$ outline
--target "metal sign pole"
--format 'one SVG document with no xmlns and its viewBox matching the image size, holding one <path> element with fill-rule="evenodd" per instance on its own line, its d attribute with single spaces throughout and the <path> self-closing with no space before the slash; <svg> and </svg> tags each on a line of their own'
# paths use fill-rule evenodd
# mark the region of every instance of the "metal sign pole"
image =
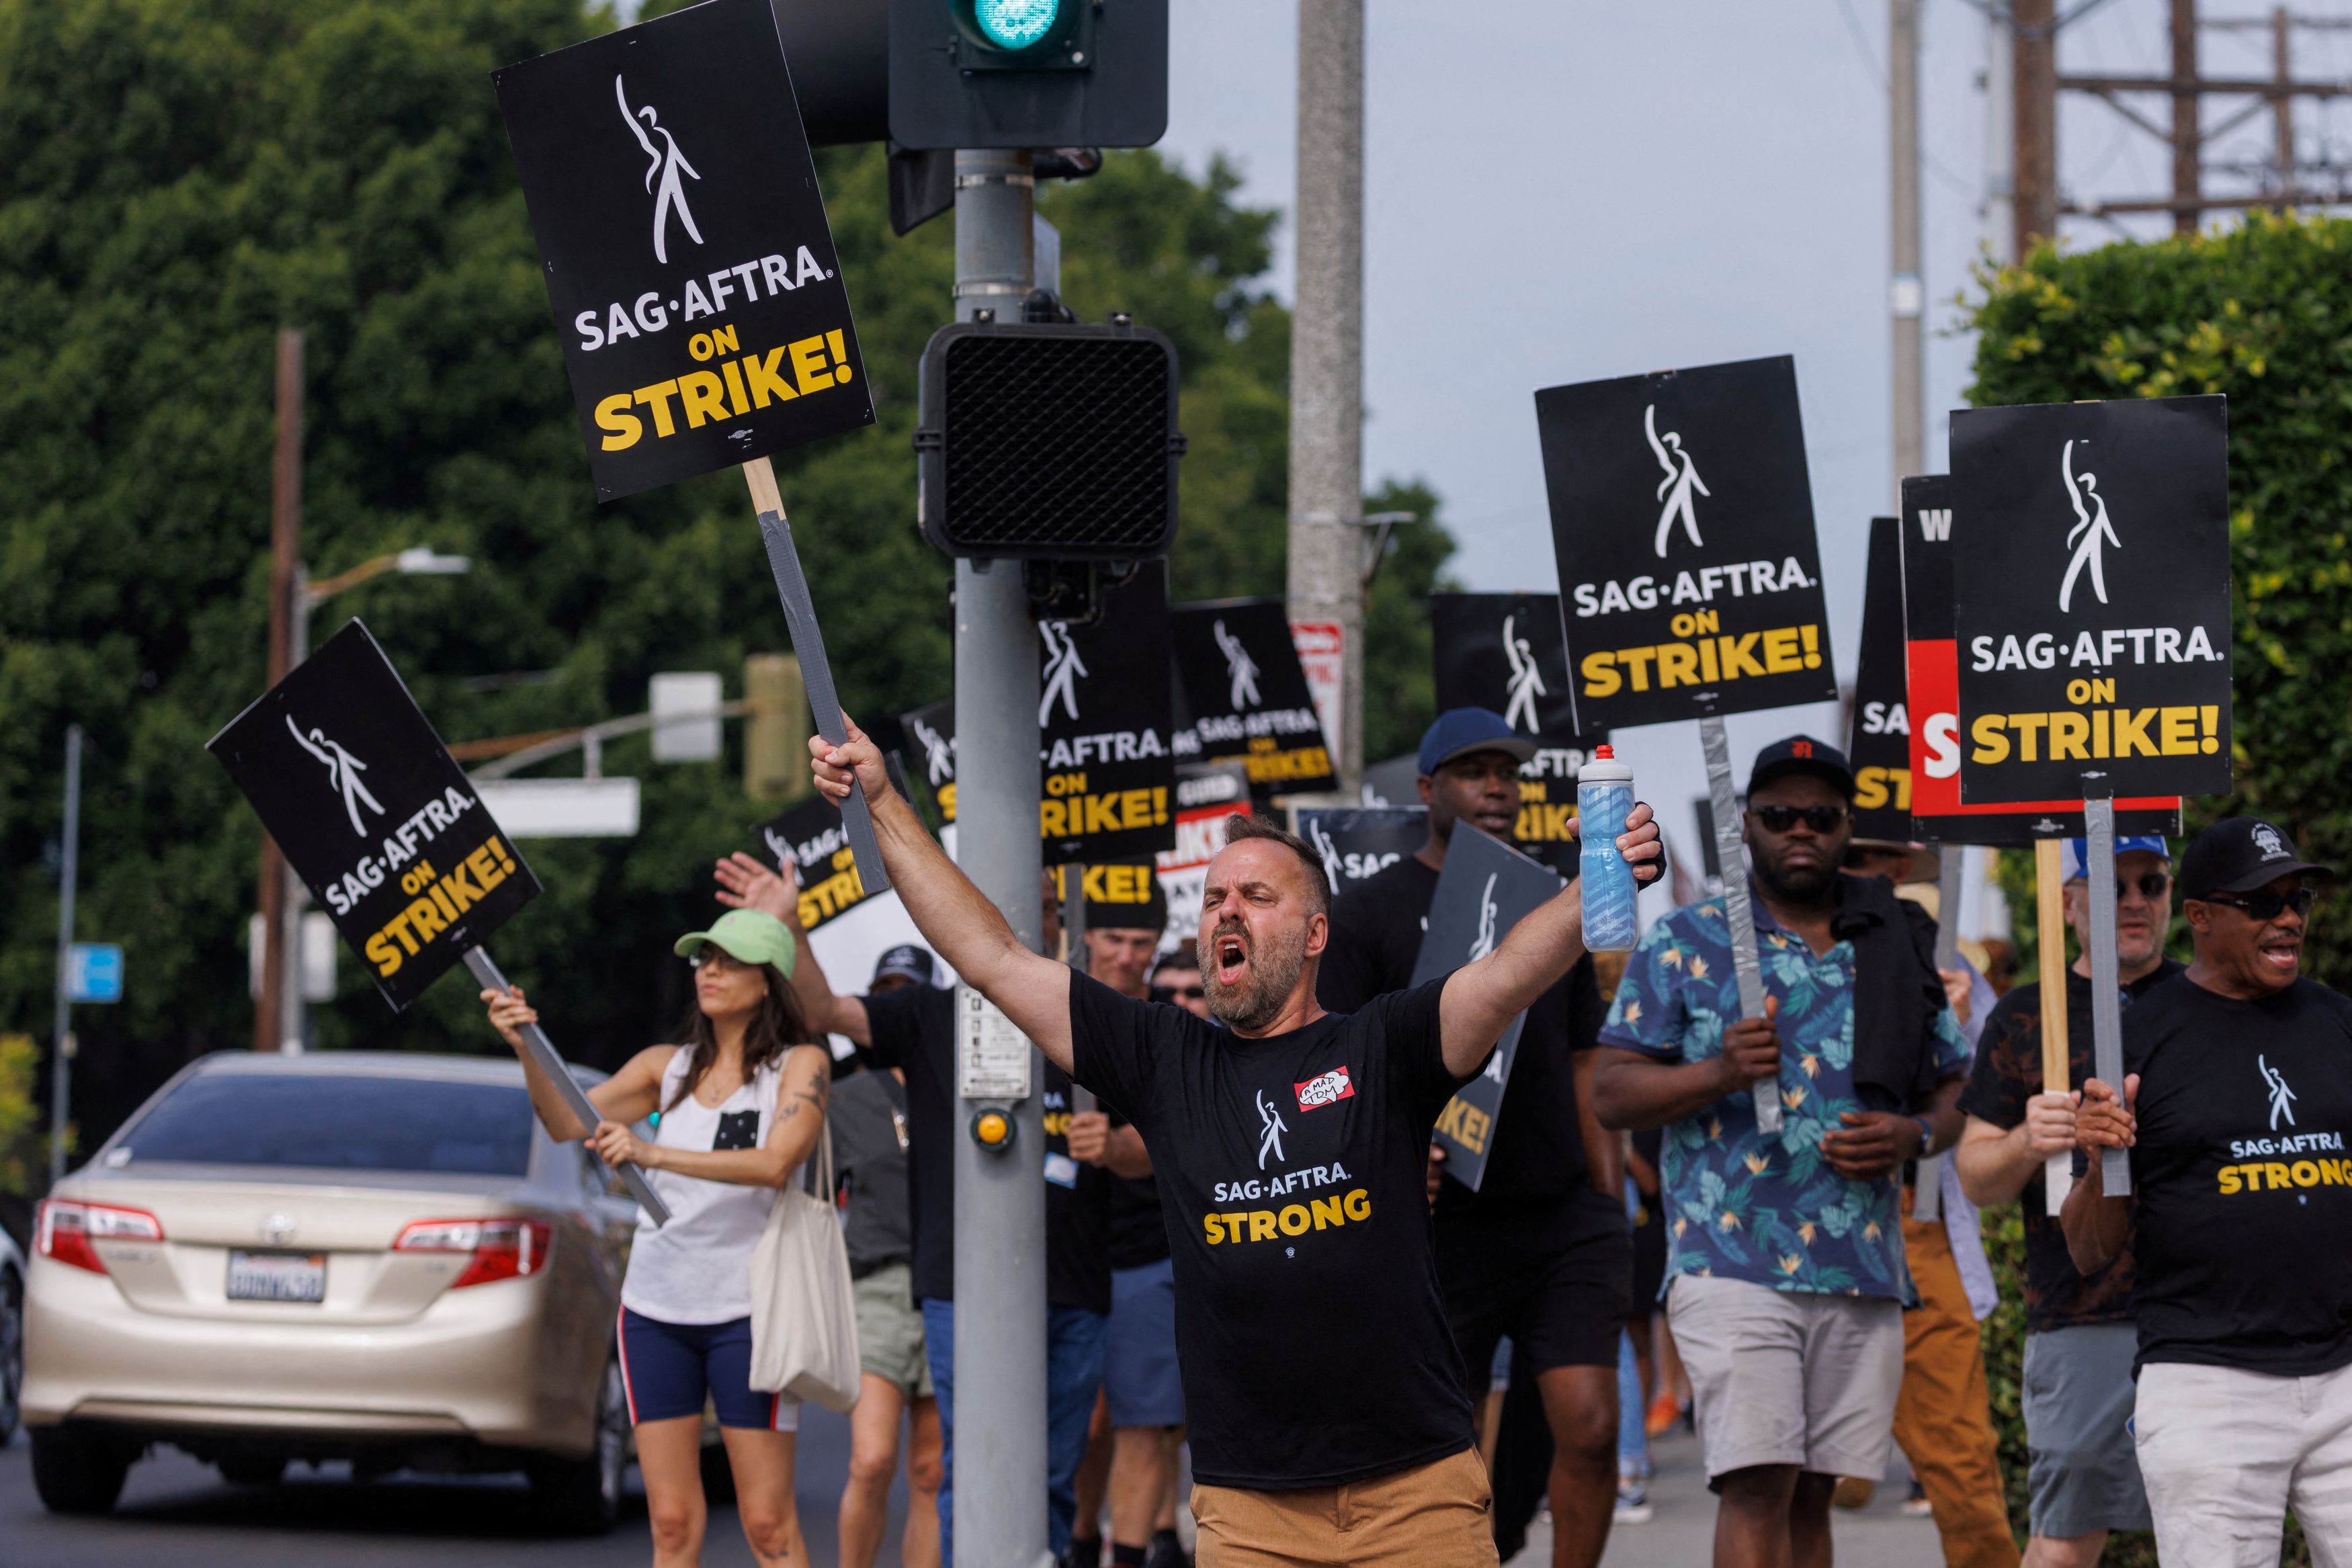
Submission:
<svg viewBox="0 0 2352 1568">
<path fill-rule="evenodd" d="M 2071 1057 L 2066 995 L 2065 926 L 2063 910 L 2062 842 L 2046 838 L 2036 842 L 2036 893 L 2043 1092 L 2064 1093 L 2071 1092 Z M 2051 1217 L 2059 1215 L 2072 1181 L 2072 1151 L 2062 1151 L 2048 1157 L 2045 1166 L 2046 1210 Z"/>
<path fill-rule="evenodd" d="M 1722 869 L 1727 925 L 1731 937 L 1742 1018 L 1761 1017 L 1766 1008 L 1754 921 L 1744 861 L 1741 828 L 1723 718 L 1710 714 L 1698 721 L 1706 764 L 1717 856 Z M 1771 1136 L 1781 1131 L 1782 1111 L 1777 1080 L 1757 1084 L 1754 1093 L 1756 1124 L 1759 1133 Z"/>
<path fill-rule="evenodd" d="M 593 1130 L 604 1118 L 570 1073 L 567 1064 L 538 1023 L 524 1024 L 520 1031 L 527 1051 L 553 1083 L 573 1115 Z M 651 1186 L 642 1169 L 633 1162 L 625 1162 L 614 1169 L 630 1193 L 658 1226 L 667 1223 L 671 1214 Z M 478 946 L 467 949 L 464 961 L 476 980 L 487 989 L 504 991 L 510 989 L 508 981 L 484 949 Z"/>
<path fill-rule="evenodd" d="M 2085 799 L 2087 890 L 2095 1069 L 2099 1077 L 2120 1095 L 2125 1077 L 2120 1036 L 2121 997 L 2119 970 L 2114 802 L 2109 799 Z M 2127 1149 L 2109 1148 L 2101 1151 L 2103 1190 L 2106 1197 L 2128 1196 L 2132 1189 Z"/>
</svg>

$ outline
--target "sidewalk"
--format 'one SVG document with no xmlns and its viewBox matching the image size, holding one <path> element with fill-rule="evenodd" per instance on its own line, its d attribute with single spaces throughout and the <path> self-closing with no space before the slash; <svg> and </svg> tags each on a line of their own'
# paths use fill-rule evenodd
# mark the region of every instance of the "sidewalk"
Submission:
<svg viewBox="0 0 2352 1568">
<path fill-rule="evenodd" d="M 1653 1445 L 1657 1473 L 1649 1489 L 1656 1516 L 1648 1523 L 1613 1529 L 1602 1568 L 1705 1568 L 1711 1559 L 1715 1511 L 1714 1498 L 1706 1490 L 1696 1439 L 1680 1431 Z M 1909 1484 L 1907 1469 L 1898 1451 L 1870 1507 L 1861 1511 L 1832 1511 L 1837 1568 L 1938 1568 L 1942 1561 L 1937 1532 L 1930 1520 L 1905 1518 L 1898 1510 Z M 1541 1568 L 1551 1560 L 1549 1521 L 1541 1521 L 1530 1530 L 1528 1546 L 1511 1562 L 1522 1568 Z"/>
</svg>

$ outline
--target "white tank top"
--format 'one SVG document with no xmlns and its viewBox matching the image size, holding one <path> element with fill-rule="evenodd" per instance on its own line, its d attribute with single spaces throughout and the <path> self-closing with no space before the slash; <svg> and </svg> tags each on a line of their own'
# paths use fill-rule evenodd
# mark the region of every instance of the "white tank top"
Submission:
<svg viewBox="0 0 2352 1568">
<path fill-rule="evenodd" d="M 776 1188 L 709 1180 L 666 1170 L 652 1170 L 646 1175 L 673 1218 L 659 1228 L 641 1211 L 622 1291 L 623 1304 L 646 1317 L 674 1323 L 710 1325 L 750 1315 L 749 1261 L 777 1196 Z M 781 1061 L 764 1066 L 718 1107 L 706 1107 L 691 1093 L 678 1095 L 692 1057 L 691 1047 L 677 1048 L 663 1074 L 659 1101 L 664 1106 L 653 1142 L 666 1148 L 701 1151 L 762 1147 L 772 1124 L 780 1089 Z"/>
</svg>

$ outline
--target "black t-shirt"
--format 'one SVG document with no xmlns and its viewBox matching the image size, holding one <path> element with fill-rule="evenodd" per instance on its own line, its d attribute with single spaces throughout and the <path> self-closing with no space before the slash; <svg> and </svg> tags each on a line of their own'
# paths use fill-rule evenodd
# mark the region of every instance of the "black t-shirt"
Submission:
<svg viewBox="0 0 2352 1568">
<path fill-rule="evenodd" d="M 2027 1260 L 2024 1301 L 2029 1332 L 2133 1320 L 2132 1296 L 2136 1273 L 2131 1243 L 2108 1265 L 2088 1277 L 2078 1272 L 2068 1251 L 2060 1220 L 2048 1213 L 2045 1180 L 2038 1168 L 2020 1196 Z M 1971 1074 L 1958 1103 L 1962 1112 L 2006 1130 L 2025 1121 L 2027 1101 L 2043 1091 L 2040 984 L 2027 983 L 2011 989 L 1987 1016 L 1978 1042 Z M 2076 1089 L 2095 1072 L 2090 980 L 2070 971 L 2067 977 L 2069 1084 Z M 2179 962 L 2166 958 L 2157 970 L 2125 988 L 2126 1008 L 2185 968 Z"/>
<path fill-rule="evenodd" d="M 905 1092 L 887 1071 L 859 1071 L 834 1083 L 829 1113 L 836 1189 L 843 1195 L 844 1238 L 853 1276 L 861 1278 L 890 1263 L 911 1260 L 911 1218 L 908 1193 L 908 1144 L 912 1138 L 900 1125 L 907 1113 Z"/>
<path fill-rule="evenodd" d="M 908 1103 L 910 1203 L 913 1218 L 912 1292 L 916 1299 L 954 1299 L 954 1139 L 966 1134 L 954 1093 L 954 1016 L 952 989 L 911 986 L 865 998 L 870 1033 L 869 1058 L 882 1067 L 898 1066 L 905 1071 Z M 1106 1239 L 1108 1176 L 1098 1167 L 1077 1164 L 1067 1153 L 1070 1079 L 1060 1069 L 1045 1062 L 1042 1073 L 1046 1132 L 1042 1159 L 1046 1184 L 1048 1304 L 1108 1314 L 1111 1303 Z"/>
<path fill-rule="evenodd" d="M 1389 1474 L 1461 1452 L 1474 1435 L 1463 1372 L 1442 1305 L 1423 1180 L 1434 1118 L 1459 1086 L 1440 1055 L 1439 983 L 1378 998 L 1355 1016 L 1328 1015 L 1292 1033 L 1259 1039 L 1237 1037 L 1172 1006 L 1130 1000 L 1084 977 L 1073 977 L 1070 1005 L 1077 1078 L 1130 1116 L 1151 1151 L 1173 1256 L 1177 1343 L 1195 1479 L 1209 1484 L 1276 1490 L 1329 1487 Z"/>
<path fill-rule="evenodd" d="M 2263 1002 L 2226 998 L 2181 975 L 2146 994 L 2123 1017 L 2126 1071 L 2139 1073 L 2137 1144 L 2131 1153 L 2137 1244 L 2138 1360 L 2226 1366 L 2281 1376 L 2315 1375 L 2352 1363 L 2352 1164 L 2346 1143 L 2352 1131 L 2352 999 L 2305 978 Z"/>
<path fill-rule="evenodd" d="M 1606 1012 L 1589 955 L 1528 1009 L 1481 1186 L 1475 1193 L 1461 1182 L 1443 1182 L 1437 1207 L 1441 1218 L 1473 1208 L 1525 1207 L 1513 1201 L 1579 1192 L 1586 1184 L 1586 1160 L 1577 1112 L 1570 1052 L 1593 1046 Z M 1331 936 L 1318 977 L 1319 1004 L 1332 1011 L 1360 1011 L 1374 996 L 1404 989 L 1411 982 L 1440 874 L 1414 856 L 1405 856 L 1351 890 L 1331 911 Z"/>
</svg>

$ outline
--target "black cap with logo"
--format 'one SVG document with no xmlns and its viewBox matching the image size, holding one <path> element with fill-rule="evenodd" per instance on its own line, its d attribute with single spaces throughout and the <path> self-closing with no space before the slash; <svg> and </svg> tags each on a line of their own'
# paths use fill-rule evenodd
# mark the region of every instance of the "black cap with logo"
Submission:
<svg viewBox="0 0 2352 1568">
<path fill-rule="evenodd" d="M 929 986 L 937 983 L 934 956 L 922 946 L 912 944 L 903 944 L 887 949 L 877 961 L 873 979 L 877 982 L 886 977 L 892 977 L 906 978 L 919 985 Z"/>
<path fill-rule="evenodd" d="M 2202 899 L 2218 893 L 2243 893 L 2263 887 L 2277 878 L 2289 874 L 2336 877 L 2334 868 L 2300 859 L 2286 833 L 2259 818 L 2232 817 L 2210 825 L 2190 842 L 2181 858 L 2179 877 L 2185 899 Z"/>
<path fill-rule="evenodd" d="M 1855 791 L 1855 780 L 1845 753 L 1824 742 L 1800 734 L 1766 746 L 1757 756 L 1747 788 L 1748 796 L 1772 779 L 1793 774 L 1816 776 L 1833 785 L 1850 802 Z"/>
</svg>

